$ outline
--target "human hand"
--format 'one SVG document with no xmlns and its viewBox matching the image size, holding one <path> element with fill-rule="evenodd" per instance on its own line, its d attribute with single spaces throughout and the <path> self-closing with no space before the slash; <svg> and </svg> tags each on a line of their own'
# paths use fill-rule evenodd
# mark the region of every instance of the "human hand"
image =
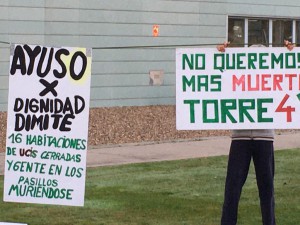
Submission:
<svg viewBox="0 0 300 225">
<path fill-rule="evenodd" d="M 284 40 L 284 42 L 285 48 L 286 46 L 289 51 L 293 50 L 294 46 L 294 44 L 293 44 L 287 40 Z"/>
<path fill-rule="evenodd" d="M 226 41 L 221 45 L 217 45 L 217 50 L 221 52 L 225 52 L 225 50 L 230 44 L 230 42 L 226 42 Z"/>
</svg>

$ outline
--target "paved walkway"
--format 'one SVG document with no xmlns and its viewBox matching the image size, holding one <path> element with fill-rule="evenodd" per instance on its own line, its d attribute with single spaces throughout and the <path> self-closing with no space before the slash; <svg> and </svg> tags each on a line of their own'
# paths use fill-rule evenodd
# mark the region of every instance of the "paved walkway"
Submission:
<svg viewBox="0 0 300 225">
<path fill-rule="evenodd" d="M 228 155 L 228 152 L 230 144 L 230 137 L 212 137 L 210 138 L 206 138 L 196 141 L 187 141 L 166 143 L 154 144 L 127 144 L 119 146 L 100 146 L 88 149 L 87 155 L 87 166 L 92 167 L 124 164 L 159 161 L 184 159 L 193 158 L 214 156 L 223 155 Z M 285 133 L 280 135 L 276 135 L 274 145 L 276 150 L 300 148 L 300 131 L 290 133 Z M 0 174 L 3 174 L 4 168 L 5 154 L 0 152 Z"/>
</svg>

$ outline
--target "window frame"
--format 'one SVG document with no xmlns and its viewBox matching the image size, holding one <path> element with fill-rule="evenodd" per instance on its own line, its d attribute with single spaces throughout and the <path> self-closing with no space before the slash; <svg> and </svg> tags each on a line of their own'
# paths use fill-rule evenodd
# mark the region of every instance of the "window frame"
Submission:
<svg viewBox="0 0 300 225">
<path fill-rule="evenodd" d="M 232 16 L 228 15 L 227 17 L 226 30 L 226 40 L 228 40 L 229 36 L 229 31 L 228 33 L 229 25 L 229 19 L 237 19 L 244 20 L 244 47 L 248 47 L 249 41 L 249 20 L 253 19 L 268 20 L 269 22 L 269 46 L 272 47 L 273 45 L 273 21 L 276 20 L 291 20 L 292 22 L 292 42 L 295 43 L 297 44 L 295 45 L 300 45 L 300 43 L 297 43 L 297 26 L 297 22 L 300 23 L 300 19 L 291 18 L 287 17 L 274 17 L 272 18 L 266 17 L 252 16 L 254 17 L 244 16 Z M 300 31 L 299 30 L 299 35 L 300 36 Z M 299 36 L 298 39 L 300 40 L 300 37 Z"/>
</svg>

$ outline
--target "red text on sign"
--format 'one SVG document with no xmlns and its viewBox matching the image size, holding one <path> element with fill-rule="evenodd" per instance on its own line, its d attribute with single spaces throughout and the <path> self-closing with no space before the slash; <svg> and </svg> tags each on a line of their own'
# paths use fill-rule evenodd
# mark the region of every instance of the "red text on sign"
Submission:
<svg viewBox="0 0 300 225">
<path fill-rule="evenodd" d="M 232 76 L 232 90 L 235 91 L 239 90 L 240 91 L 274 91 L 293 90 L 295 89 L 300 90 L 300 74 L 259 74 L 253 75 L 249 74 L 247 75 L 243 75 L 239 76 L 235 75 Z"/>
</svg>

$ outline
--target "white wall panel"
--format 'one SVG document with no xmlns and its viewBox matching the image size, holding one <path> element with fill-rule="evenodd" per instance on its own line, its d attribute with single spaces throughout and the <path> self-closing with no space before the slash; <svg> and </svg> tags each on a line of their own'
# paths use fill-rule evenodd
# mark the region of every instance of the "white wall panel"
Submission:
<svg viewBox="0 0 300 225">
<path fill-rule="evenodd" d="M 227 16 L 250 16 L 283 17 L 299 19 L 300 1 L 290 0 L 198 0 L 92 0 L 85 1 L 79 0 L 2 0 L 0 6 L 0 110 L 6 110 L 7 104 L 9 58 L 9 45 L 2 42 L 37 44 L 53 46 L 70 46 L 93 47 L 92 81 L 91 96 L 91 107 L 143 105 L 164 104 L 175 104 L 175 47 L 167 48 L 101 49 L 108 47 L 179 45 L 197 45 L 211 44 L 211 48 L 226 39 L 226 30 Z M 164 70 L 164 82 L 162 86 L 149 86 L 149 70 Z M 152 27 L 155 23 L 159 25 L 160 33 L 158 38 L 152 37 Z"/>
</svg>

